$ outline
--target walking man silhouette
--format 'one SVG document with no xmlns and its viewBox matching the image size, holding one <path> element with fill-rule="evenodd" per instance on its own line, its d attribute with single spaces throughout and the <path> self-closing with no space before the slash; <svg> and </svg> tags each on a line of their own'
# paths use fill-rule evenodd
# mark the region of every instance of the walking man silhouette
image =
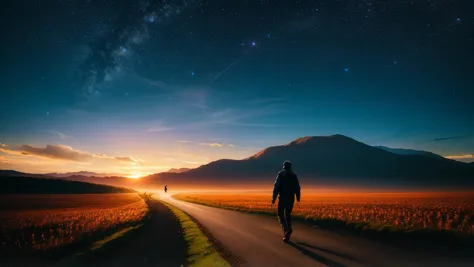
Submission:
<svg viewBox="0 0 474 267">
<path fill-rule="evenodd" d="M 276 199 L 278 195 L 278 218 L 284 235 L 283 242 L 288 242 L 293 231 L 291 223 L 291 215 L 294 204 L 295 196 L 298 203 L 300 202 L 300 196 L 301 188 L 296 174 L 292 170 L 291 162 L 285 161 L 283 164 L 283 170 L 279 172 L 276 178 L 274 185 L 272 200 L 272 205 L 275 204 Z"/>
</svg>

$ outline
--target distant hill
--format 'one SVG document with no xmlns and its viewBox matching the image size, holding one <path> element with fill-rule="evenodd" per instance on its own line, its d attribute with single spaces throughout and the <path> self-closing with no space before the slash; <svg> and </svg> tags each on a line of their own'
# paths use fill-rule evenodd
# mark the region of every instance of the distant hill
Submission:
<svg viewBox="0 0 474 267">
<path fill-rule="evenodd" d="M 77 175 L 73 175 L 67 176 L 59 175 L 59 177 L 49 176 L 52 174 L 34 174 L 26 173 L 10 170 L 0 170 L 0 177 L 13 177 L 11 176 L 20 177 L 40 178 L 51 179 L 59 179 L 63 180 L 85 182 L 89 183 L 102 184 L 123 187 L 132 187 L 138 184 L 137 179 L 132 179 L 119 176 L 101 177 L 91 176 Z M 95 174 L 90 172 L 87 174 Z"/>
<path fill-rule="evenodd" d="M 431 152 L 419 150 L 406 149 L 400 148 L 391 148 L 383 146 L 373 146 L 375 147 L 386 151 L 389 152 L 400 155 L 414 155 L 427 156 L 437 158 L 445 158 L 441 156 Z"/>
<path fill-rule="evenodd" d="M 50 179 L 30 177 L 20 176 L 0 176 L 0 194 L 88 194 L 111 193 L 131 193 L 136 192 L 131 189 L 115 187 L 111 186 L 88 183 L 72 181 L 68 181 L 59 179 Z"/>
<path fill-rule="evenodd" d="M 35 174 L 25 173 L 17 171 L 11 170 L 0 170 L 0 177 L 8 177 L 12 176 L 23 177 L 27 177 L 44 178 L 48 178 L 48 176 L 47 175 L 39 174 Z"/>
<path fill-rule="evenodd" d="M 58 173 L 50 173 L 44 174 L 45 176 L 52 177 L 62 178 L 64 177 L 77 176 L 96 177 L 109 177 L 116 176 L 114 177 L 121 176 L 125 176 L 122 174 L 115 174 L 103 173 L 99 173 L 84 171 L 78 171 L 80 172 L 76 172 Z"/>
<path fill-rule="evenodd" d="M 180 169 L 174 168 L 169 169 L 167 172 L 174 173 L 181 173 L 186 172 L 190 170 L 190 168 L 178 168 Z"/>
<path fill-rule="evenodd" d="M 77 175 L 73 175 L 71 176 L 58 178 L 60 179 L 72 181 L 86 182 L 91 183 L 102 184 L 114 186 L 132 187 L 138 183 L 136 179 L 134 179 L 123 177 L 117 176 L 103 177 L 87 176 Z"/>
<path fill-rule="evenodd" d="M 246 159 L 240 160 L 232 160 L 224 159 L 215 161 L 184 173 L 164 173 L 152 175 L 142 178 L 143 182 L 149 184 L 155 183 L 160 184 L 201 185 L 205 184 L 209 185 L 232 184 L 271 183 L 280 169 L 283 160 L 292 160 L 295 170 L 305 184 L 329 184 L 387 186 L 474 186 L 474 170 L 473 165 L 418 152 L 414 155 L 389 152 L 382 149 L 370 146 L 343 135 L 333 135 L 331 136 L 310 136 L 297 139 L 284 145 L 269 147 Z"/>
</svg>

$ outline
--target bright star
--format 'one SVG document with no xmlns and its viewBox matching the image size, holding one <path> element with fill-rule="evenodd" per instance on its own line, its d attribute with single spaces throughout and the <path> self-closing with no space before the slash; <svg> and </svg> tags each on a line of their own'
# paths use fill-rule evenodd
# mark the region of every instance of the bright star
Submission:
<svg viewBox="0 0 474 267">
<path fill-rule="evenodd" d="M 271 34 L 269 33 L 268 32 L 267 36 L 270 40 L 271 38 Z"/>
<path fill-rule="evenodd" d="M 255 47 L 256 46 L 256 42 L 254 41 L 251 43 L 252 47 Z"/>
<path fill-rule="evenodd" d="M 461 18 L 457 18 L 456 21 L 459 22 L 461 21 Z"/>
<path fill-rule="evenodd" d="M 191 75 L 194 76 L 195 74 L 195 72 L 191 72 Z"/>
<path fill-rule="evenodd" d="M 395 65 L 399 62 L 396 60 L 392 62 L 394 63 L 392 64 L 396 64 Z"/>
<path fill-rule="evenodd" d="M 344 68 L 344 71 L 347 72 L 349 71 L 349 68 Z"/>
</svg>

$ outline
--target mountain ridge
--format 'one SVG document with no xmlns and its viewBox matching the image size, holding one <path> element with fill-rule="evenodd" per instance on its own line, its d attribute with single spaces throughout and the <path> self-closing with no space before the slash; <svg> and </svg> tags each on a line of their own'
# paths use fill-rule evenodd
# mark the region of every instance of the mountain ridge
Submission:
<svg viewBox="0 0 474 267">
<path fill-rule="evenodd" d="M 384 146 L 373 146 L 375 147 L 392 153 L 400 155 L 418 155 L 429 156 L 439 158 L 445 158 L 440 155 L 428 151 L 420 150 L 409 149 L 401 148 L 392 148 Z"/>
<path fill-rule="evenodd" d="M 196 184 L 196 181 L 212 184 L 217 183 L 249 182 L 268 181 L 269 177 L 273 177 L 280 168 L 283 160 L 290 160 L 294 165 L 295 171 L 303 177 L 307 177 L 308 183 L 340 183 L 392 185 L 473 185 L 474 169 L 468 164 L 444 158 L 435 154 L 429 154 L 401 155 L 365 144 L 347 136 L 337 134 L 328 136 L 307 136 L 296 139 L 286 144 L 266 148 L 247 158 L 241 160 L 221 159 L 201 166 L 181 174 L 173 174 L 165 173 L 149 175 L 143 178 L 149 182 L 184 183 Z"/>
</svg>

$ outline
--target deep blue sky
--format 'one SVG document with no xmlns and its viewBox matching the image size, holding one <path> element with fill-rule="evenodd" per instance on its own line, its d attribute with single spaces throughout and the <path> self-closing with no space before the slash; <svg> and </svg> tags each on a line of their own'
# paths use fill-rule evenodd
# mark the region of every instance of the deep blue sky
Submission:
<svg viewBox="0 0 474 267">
<path fill-rule="evenodd" d="M 68 146 L 71 153 L 78 151 L 98 155 L 128 156 L 149 163 L 151 173 L 154 166 L 192 166 L 220 158 L 243 158 L 267 146 L 285 143 L 302 136 L 340 133 L 369 144 L 429 150 L 447 156 L 474 154 L 474 2 L 469 0 L 449 1 L 424 0 L 419 1 L 179 1 L 66 1 L 2 1 L 2 18 L 0 141 L 4 148 L 0 166 L 45 171 L 55 167 L 44 168 L 45 161 L 14 154 L 25 150 L 22 145 L 29 144 L 38 149 L 28 154 L 64 159 L 46 148 L 47 144 Z M 182 158 L 171 163 L 164 154 L 181 154 Z M 99 163 L 89 169 L 101 169 Z"/>
</svg>

